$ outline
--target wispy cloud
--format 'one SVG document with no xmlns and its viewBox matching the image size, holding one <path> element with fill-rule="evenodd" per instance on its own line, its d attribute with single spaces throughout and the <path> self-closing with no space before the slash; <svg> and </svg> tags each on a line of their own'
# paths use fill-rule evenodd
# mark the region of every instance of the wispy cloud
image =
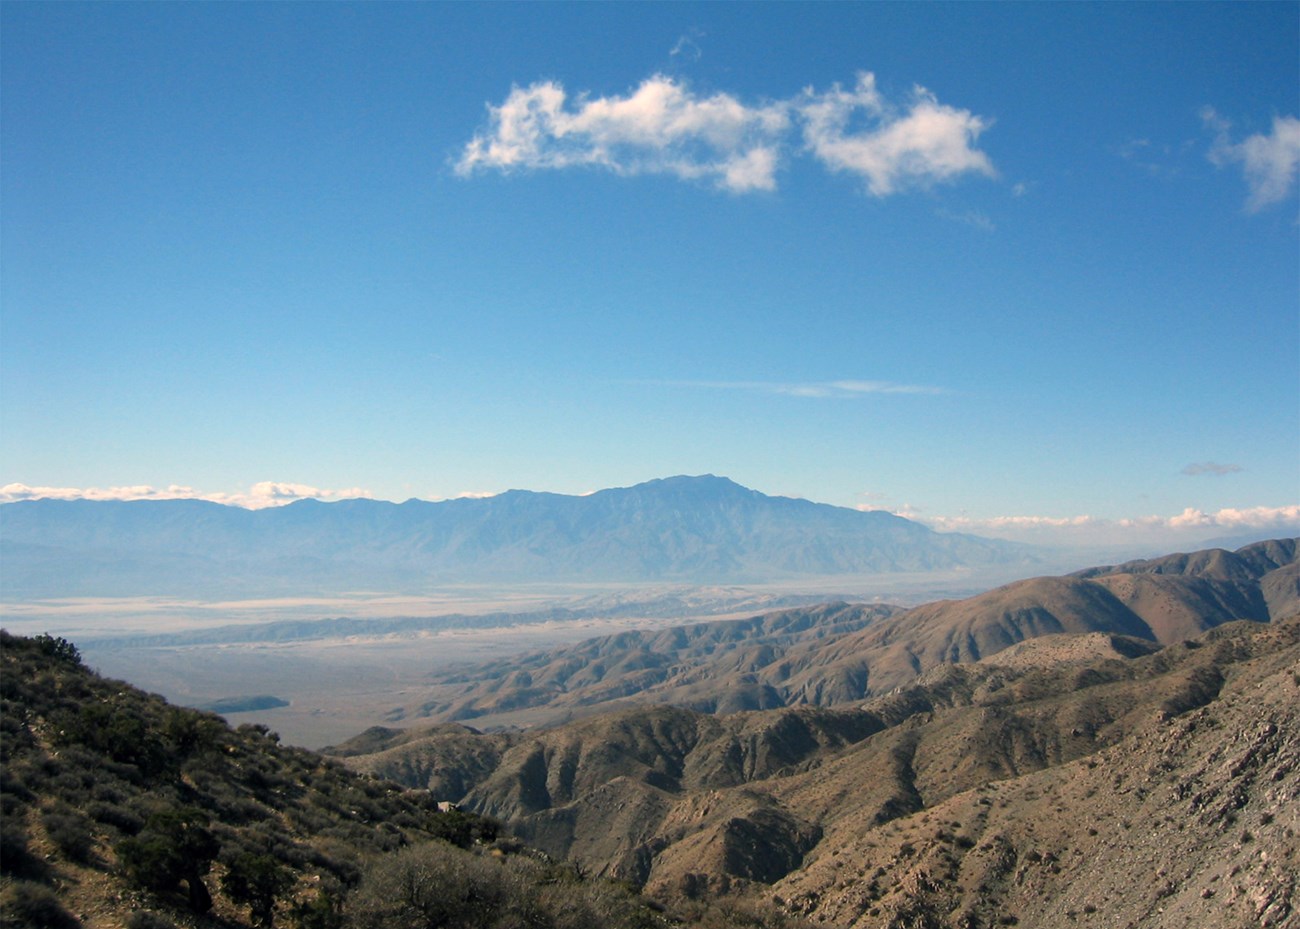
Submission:
<svg viewBox="0 0 1300 929">
<path fill-rule="evenodd" d="M 792 151 L 805 151 L 830 170 L 858 176 L 871 196 L 883 197 L 910 188 L 951 181 L 968 174 L 996 176 L 991 160 L 974 143 L 991 122 L 966 110 L 939 103 L 933 94 L 918 86 L 903 105 L 892 104 L 878 91 L 873 74 L 862 73 L 851 91 L 836 85 L 821 94 L 810 88 L 789 99 L 746 104 L 727 92 L 698 97 L 686 83 L 660 73 L 647 79 L 625 96 L 570 96 L 558 82 L 548 81 L 513 88 L 501 106 L 488 105 L 488 124 L 464 147 L 455 165 L 456 173 L 467 177 L 480 172 L 599 167 L 620 175 L 665 174 L 688 180 L 701 180 L 733 193 L 776 190 L 778 172 Z M 798 128 L 802 149 L 794 140 Z"/>
<path fill-rule="evenodd" d="M 699 61 L 703 53 L 698 41 L 705 36 L 705 32 L 697 27 L 689 30 L 679 38 L 669 53 L 671 58 L 679 58 L 690 61 Z"/>
<path fill-rule="evenodd" d="M 970 226 L 990 233 L 996 231 L 996 225 L 988 215 L 976 210 L 971 210 L 963 212 L 956 212 L 945 209 L 937 209 L 936 213 L 940 218 Z"/>
<path fill-rule="evenodd" d="M 895 394 L 934 395 L 948 393 L 944 388 L 924 385 L 917 385 L 875 380 L 837 380 L 822 382 L 711 381 L 678 381 L 656 382 L 665 386 L 719 390 L 731 390 L 809 398 L 850 398 L 876 394 Z"/>
<path fill-rule="evenodd" d="M 1199 144 L 1194 140 L 1186 139 L 1176 144 L 1158 143 L 1146 138 L 1133 138 L 1119 145 L 1115 150 L 1119 157 L 1151 177 L 1163 179 L 1173 179 L 1183 174 L 1186 167 L 1188 154 Z"/>
<path fill-rule="evenodd" d="M 1242 466 L 1235 464 L 1222 464 L 1208 461 L 1206 462 L 1190 463 L 1183 468 L 1181 473 L 1190 476 L 1220 476 L 1243 471 Z"/>
<path fill-rule="evenodd" d="M 1217 135 L 1208 155 L 1210 161 L 1219 166 L 1241 163 L 1249 191 L 1246 207 L 1248 211 L 1255 212 L 1286 199 L 1300 174 L 1300 120 L 1293 116 L 1274 116 L 1270 132 L 1252 134 L 1236 144 L 1230 138 L 1231 123 L 1207 105 L 1201 112 L 1203 123 Z"/>
<path fill-rule="evenodd" d="M 163 500 L 194 499 L 254 509 L 278 506 L 304 499 L 335 500 L 362 498 L 371 498 L 373 494 L 363 488 L 323 489 L 304 484 L 268 481 L 256 483 L 247 491 L 205 493 L 184 485 L 170 485 L 165 488 L 142 485 L 79 488 L 38 486 L 16 483 L 0 486 L 0 504 L 32 499 L 91 500 Z"/>
</svg>

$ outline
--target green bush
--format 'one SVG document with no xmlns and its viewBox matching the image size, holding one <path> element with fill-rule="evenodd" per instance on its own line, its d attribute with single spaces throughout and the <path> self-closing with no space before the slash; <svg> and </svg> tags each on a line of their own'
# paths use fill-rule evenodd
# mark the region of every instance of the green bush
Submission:
<svg viewBox="0 0 1300 929">
<path fill-rule="evenodd" d="M 75 645 L 65 638 L 52 636 L 48 634 L 42 634 L 34 637 L 32 641 L 41 653 L 62 663 L 77 666 L 81 664 L 81 657 L 79 651 Z"/>
<path fill-rule="evenodd" d="M 187 884 L 191 909 L 202 914 L 211 909 L 212 899 L 203 880 L 219 850 L 218 842 L 208 830 L 208 816 L 190 807 L 163 811 L 150 816 L 139 836 L 120 841 L 116 848 L 119 860 L 128 878 L 139 887 L 159 893 L 165 893 L 176 889 L 182 880 Z"/>
<path fill-rule="evenodd" d="M 229 862 L 227 871 L 222 880 L 223 891 L 236 905 L 248 905 L 253 922 L 264 929 L 272 928 L 276 902 L 296 883 L 293 874 L 271 855 L 242 853 Z"/>
</svg>

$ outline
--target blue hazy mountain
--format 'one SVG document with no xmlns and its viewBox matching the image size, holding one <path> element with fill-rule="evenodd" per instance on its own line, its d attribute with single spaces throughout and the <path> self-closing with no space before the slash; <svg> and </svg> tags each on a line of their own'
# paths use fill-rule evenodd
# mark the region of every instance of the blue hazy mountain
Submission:
<svg viewBox="0 0 1300 929">
<path fill-rule="evenodd" d="M 831 575 L 928 571 L 1032 561 L 1029 547 L 968 535 L 936 532 L 901 517 L 761 494 L 722 477 L 674 477 L 578 496 L 514 490 L 489 498 L 395 503 L 365 499 L 327 503 L 311 500 L 256 511 L 195 500 L 145 501 L 34 500 L 0 506 L 0 578 L 6 598 L 28 598 L 71 595 L 220 594 L 277 591 L 397 590 L 456 583 L 629 582 L 752 583 Z"/>
</svg>

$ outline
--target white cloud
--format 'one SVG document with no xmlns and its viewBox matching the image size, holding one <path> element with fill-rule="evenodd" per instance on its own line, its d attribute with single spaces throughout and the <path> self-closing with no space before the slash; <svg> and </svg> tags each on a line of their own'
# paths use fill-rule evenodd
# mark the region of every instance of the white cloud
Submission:
<svg viewBox="0 0 1300 929">
<path fill-rule="evenodd" d="M 906 187 L 949 181 L 963 174 L 973 173 L 993 177 L 996 173 L 987 155 L 973 146 L 989 123 L 971 112 L 942 104 L 921 86 L 914 89 L 910 105 L 901 111 L 888 104 L 878 91 L 873 73 L 861 73 L 854 89 L 846 92 L 838 85 L 823 95 L 808 90 L 799 109 L 804 121 L 804 140 L 810 151 L 833 171 L 846 171 L 863 177 L 871 194 L 884 197 Z M 851 131 L 850 124 L 865 120 L 867 128 Z"/>
<path fill-rule="evenodd" d="M 337 500 L 373 497 L 370 492 L 362 488 L 353 488 L 334 490 L 317 488 L 309 485 L 281 482 L 259 482 L 246 492 L 222 493 L 202 493 L 184 485 L 171 485 L 166 488 L 158 488 L 148 485 L 117 486 L 105 488 L 81 488 L 34 486 L 18 483 L 0 486 L 0 504 L 34 499 L 139 500 L 161 500 L 194 499 L 255 509 L 278 506 L 302 499 Z"/>
<path fill-rule="evenodd" d="M 1207 157 L 1218 166 L 1241 163 L 1249 191 L 1246 209 L 1255 212 L 1287 198 L 1300 173 L 1300 120 L 1293 116 L 1274 116 L 1270 133 L 1256 133 L 1237 143 L 1231 142 L 1228 134 L 1232 124 L 1221 117 L 1211 107 L 1205 107 L 1201 114 L 1206 126 L 1216 132 L 1216 138 Z"/>
<path fill-rule="evenodd" d="M 513 89 L 501 107 L 489 106 L 489 127 L 470 140 L 455 168 L 464 177 L 477 171 L 598 166 L 626 175 L 664 173 L 690 180 L 711 180 L 716 186 L 735 192 L 775 189 L 778 158 L 774 147 L 789 124 L 785 106 L 778 104 L 748 107 L 726 93 L 700 98 L 670 76 L 654 75 L 625 97 L 576 97 L 571 103 L 563 87 L 555 82 L 541 82 Z"/>
<path fill-rule="evenodd" d="M 1185 508 L 1182 513 L 1172 517 L 1146 517 L 1133 521 L 1121 521 L 1125 525 L 1164 526 L 1174 529 L 1203 528 L 1229 530 L 1244 530 L 1278 528 L 1287 528 L 1300 522 L 1300 504 L 1278 507 L 1226 508 L 1209 514 L 1193 508 Z"/>
<path fill-rule="evenodd" d="M 972 533 L 1018 541 L 1063 545 L 1134 544 L 1160 544 L 1177 545 L 1183 542 L 1193 542 L 1213 536 L 1257 531 L 1291 534 L 1300 526 L 1300 504 L 1275 507 L 1226 508 L 1210 513 L 1187 507 L 1180 513 L 1170 516 L 1152 515 L 1114 519 L 1082 515 L 1060 517 L 1039 515 L 1017 515 L 986 517 L 948 516 L 923 517 L 915 511 L 896 513 L 922 522 L 936 530 Z"/>
<path fill-rule="evenodd" d="M 969 112 L 939 103 L 932 93 L 918 87 L 901 109 L 886 101 L 877 90 L 874 75 L 864 72 L 851 92 L 837 85 L 823 94 L 809 89 L 789 100 L 746 104 L 726 92 L 700 98 L 673 76 L 653 75 L 626 96 L 591 97 L 583 93 L 571 98 L 558 82 L 546 81 L 513 88 L 501 106 L 488 105 L 489 122 L 464 148 L 454 168 L 462 177 L 489 170 L 554 169 L 597 166 L 621 175 L 668 174 L 686 180 L 700 180 L 734 193 L 775 189 L 792 130 L 799 121 L 805 150 L 831 170 L 859 176 L 870 194 L 881 197 L 909 188 L 950 181 L 967 174 L 996 176 L 990 159 L 973 145 L 990 122 Z"/>
<path fill-rule="evenodd" d="M 838 380 L 823 382 L 695 381 L 682 381 L 664 382 L 668 386 L 725 390 L 735 390 L 809 398 L 848 398 L 874 394 L 897 394 L 930 395 L 945 394 L 946 390 L 939 387 L 872 380 Z"/>
</svg>

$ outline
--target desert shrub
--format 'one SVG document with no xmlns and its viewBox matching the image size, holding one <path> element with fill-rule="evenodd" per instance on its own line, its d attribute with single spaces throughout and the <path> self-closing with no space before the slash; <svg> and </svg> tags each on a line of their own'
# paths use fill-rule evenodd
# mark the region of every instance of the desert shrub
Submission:
<svg viewBox="0 0 1300 929">
<path fill-rule="evenodd" d="M 200 711 L 169 706 L 164 713 L 161 727 L 164 738 L 169 742 L 176 753 L 186 758 L 214 751 L 220 746 L 226 731 L 225 725 L 218 717 Z"/>
<path fill-rule="evenodd" d="M 25 827 L 22 822 L 7 818 L 3 829 L 0 829 L 0 873 L 20 877 L 35 878 L 43 876 L 44 870 L 41 862 L 32 855 L 29 849 L 29 838 Z"/>
<path fill-rule="evenodd" d="M 164 773 L 174 760 L 162 741 L 135 707 L 97 702 L 91 702 L 64 708 L 52 714 L 50 719 L 56 746 L 80 746 L 106 756 L 121 766 L 113 772 L 131 781 L 138 781 Z"/>
<path fill-rule="evenodd" d="M 260 823 L 266 820 L 270 813 L 268 806 L 251 798 L 241 797 L 235 797 L 219 804 L 221 820 L 230 825 L 248 825 Z"/>
<path fill-rule="evenodd" d="M 0 874 L 20 874 L 26 871 L 27 860 L 31 859 L 31 852 L 27 850 L 27 831 L 10 819 L 0 831 Z"/>
<path fill-rule="evenodd" d="M 359 888 L 349 901 L 352 918 L 360 929 L 431 929 L 444 926 L 471 927 L 489 927 L 509 904 L 511 897 L 506 872 L 497 862 L 477 858 L 446 843 L 435 842 L 410 848 L 377 859 L 367 870 Z"/>
<path fill-rule="evenodd" d="M 94 847 L 94 839 L 91 829 L 91 821 L 85 816 L 68 808 L 57 808 L 43 814 L 41 820 L 49 839 L 67 860 L 84 863 L 89 860 Z"/>
<path fill-rule="evenodd" d="M 344 919 L 339 893 L 322 888 L 314 897 L 296 902 L 291 909 L 290 916 L 296 929 L 344 929 L 348 922 Z"/>
<path fill-rule="evenodd" d="M 363 875 L 363 869 L 358 856 L 358 851 L 354 846 L 336 839 L 318 836 L 309 850 L 311 857 L 311 867 L 325 870 L 331 875 L 345 888 L 352 888 L 359 884 Z"/>
<path fill-rule="evenodd" d="M 47 887 L 26 881 L 16 881 L 6 887 L 0 895 L 0 926 L 4 929 L 79 929 L 81 923 L 64 908 L 53 891 Z"/>
<path fill-rule="evenodd" d="M 496 839 L 500 831 L 500 824 L 489 818 L 467 813 L 457 810 L 433 814 L 424 825 L 425 830 L 432 836 L 462 848 L 468 848 L 478 842 L 489 843 Z"/>
<path fill-rule="evenodd" d="M 32 800 L 34 795 L 28 786 L 19 765 L 6 764 L 0 767 L 0 790 L 5 794 L 12 794 L 23 800 Z"/>
<path fill-rule="evenodd" d="M 0 817 L 9 818 L 19 815 L 22 810 L 26 807 L 27 801 L 17 794 L 8 791 L 0 792 Z"/>
<path fill-rule="evenodd" d="M 97 822 L 115 829 L 127 836 L 133 836 L 139 833 L 144 825 L 144 819 L 136 809 L 128 805 L 106 801 L 91 801 L 86 808 L 86 813 Z"/>
<path fill-rule="evenodd" d="M 315 806 L 292 806 L 287 812 L 288 817 L 295 829 L 307 834 L 317 833 L 333 824 L 334 820 L 327 814 Z"/>
<path fill-rule="evenodd" d="M 22 708 L 11 701 L 5 701 L 0 708 L 0 763 L 7 765 L 34 746 L 34 740 L 23 719 Z"/>
</svg>

